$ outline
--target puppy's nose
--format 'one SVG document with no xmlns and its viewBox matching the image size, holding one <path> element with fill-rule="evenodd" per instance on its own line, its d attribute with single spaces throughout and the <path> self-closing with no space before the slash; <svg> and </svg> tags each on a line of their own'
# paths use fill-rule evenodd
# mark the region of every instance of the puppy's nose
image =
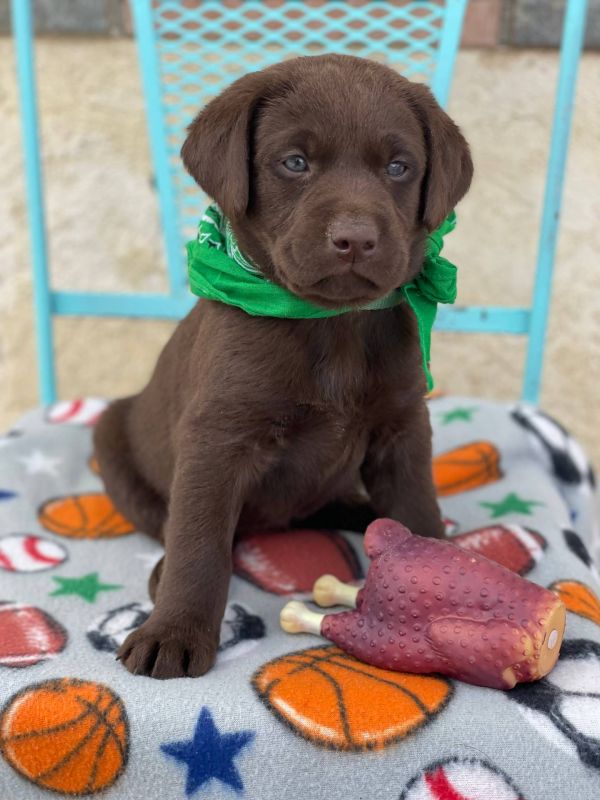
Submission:
<svg viewBox="0 0 600 800">
<path fill-rule="evenodd" d="M 340 259 L 348 261 L 360 260 L 373 255 L 377 248 L 378 236 L 375 224 L 367 220 L 361 221 L 338 220 L 333 222 L 329 232 L 331 248 Z"/>
</svg>

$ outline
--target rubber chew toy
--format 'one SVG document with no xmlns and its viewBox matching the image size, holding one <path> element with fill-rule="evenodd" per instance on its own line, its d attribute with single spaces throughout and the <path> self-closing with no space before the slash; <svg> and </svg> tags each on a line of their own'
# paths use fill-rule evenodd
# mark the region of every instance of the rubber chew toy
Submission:
<svg viewBox="0 0 600 800">
<path fill-rule="evenodd" d="M 392 520 L 381 519 L 372 523 L 365 534 L 364 547 L 371 563 L 364 587 L 360 589 L 340 582 L 332 576 L 324 576 L 315 583 L 314 599 L 321 606 L 345 605 L 356 607 L 352 610 L 322 615 L 310 610 L 300 602 L 292 601 L 281 612 L 281 626 L 289 633 L 306 632 L 320 634 L 360 660 L 385 669 L 422 673 L 438 672 L 477 685 L 510 690 L 517 683 L 537 680 L 550 672 L 557 660 L 564 633 L 566 614 L 563 604 L 555 594 L 528 581 L 496 563 L 447 542 L 412 535 L 406 527 Z"/>
</svg>

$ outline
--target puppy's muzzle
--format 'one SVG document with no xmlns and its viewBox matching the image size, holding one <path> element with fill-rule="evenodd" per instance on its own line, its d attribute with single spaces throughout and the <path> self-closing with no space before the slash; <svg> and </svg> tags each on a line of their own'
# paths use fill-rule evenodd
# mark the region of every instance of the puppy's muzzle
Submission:
<svg viewBox="0 0 600 800">
<path fill-rule="evenodd" d="M 374 222 L 366 219 L 354 220 L 342 217 L 335 220 L 328 228 L 328 248 L 336 257 L 343 261 L 352 263 L 372 257 L 377 251 L 379 236 Z"/>
</svg>

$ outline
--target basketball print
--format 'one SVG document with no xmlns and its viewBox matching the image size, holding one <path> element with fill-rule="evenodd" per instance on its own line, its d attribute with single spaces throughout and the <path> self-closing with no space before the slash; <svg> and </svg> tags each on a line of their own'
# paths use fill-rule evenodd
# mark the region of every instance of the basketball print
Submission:
<svg viewBox="0 0 600 800">
<path fill-rule="evenodd" d="M 52 617 L 44 611 L 34 606 L 10 602 L 0 602 L 0 667 L 25 668 L 53 658 L 63 650 L 67 642 L 67 634 L 63 627 Z"/>
<path fill-rule="evenodd" d="M 39 787 L 67 795 L 92 794 L 111 787 L 127 765 L 129 742 L 128 723 L 125 709 L 121 700 L 112 690 L 102 684 L 63 677 L 26 687 L 11 698 L 3 710 L 0 719 L 0 751 L 8 763 L 21 775 Z"/>
<path fill-rule="evenodd" d="M 31 534 L 10 534 L 0 538 L 0 568 L 10 572 L 25 573 L 37 572 L 54 568 L 64 562 L 67 557 L 67 551 L 64 546 L 49 539 Z"/>
<path fill-rule="evenodd" d="M 568 611 L 576 614 L 600 625 L 600 600 L 593 590 L 585 584 L 581 582 L 573 580 L 562 580 L 552 584 L 548 587 L 557 594 L 564 604 Z"/>
<path fill-rule="evenodd" d="M 340 533 L 315 530 L 290 530 L 280 532 L 272 531 L 244 534 L 235 542 L 233 560 L 235 574 L 253 583 L 263 590 L 279 595 L 303 594 L 311 592 L 315 581 L 324 573 L 332 574 L 344 582 L 351 582 L 363 576 L 360 564 L 351 544 Z"/>
<path fill-rule="evenodd" d="M 477 553 L 521 575 L 528 573 L 539 561 L 542 557 L 547 544 L 543 536 L 536 531 L 515 525 L 493 525 L 473 530 L 459 535 L 453 538 L 452 542 L 463 548 Z"/>
<path fill-rule="evenodd" d="M 400 800 L 493 800 L 525 800 L 523 796 L 507 775 L 487 761 L 471 758 L 454 758 L 432 764 L 411 780 L 400 796 Z"/>
<path fill-rule="evenodd" d="M 325 646 L 291 653 L 266 664 L 254 676 L 253 685 L 259 697 L 274 714 L 297 734 L 318 745 L 341 750 L 352 751 L 379 749 L 401 739 L 436 716 L 452 696 L 452 684 L 444 678 L 403 673 L 379 669 L 358 661 L 335 646 Z"/>
<path fill-rule="evenodd" d="M 108 404 L 106 400 L 99 398 L 84 398 L 68 401 L 58 402 L 48 407 L 46 411 L 46 421 L 55 424 L 84 425 L 93 426 Z"/>
<path fill-rule="evenodd" d="M 119 513 L 108 496 L 103 493 L 91 493 L 87 494 L 72 495 L 46 501 L 39 511 L 38 518 L 41 525 L 51 532 L 68 538 L 85 539 L 110 538 L 126 535 L 134 532 L 134 526 Z"/>
<path fill-rule="evenodd" d="M 500 467 L 500 455 L 494 444 L 488 441 L 477 441 L 452 449 L 433 458 L 433 475 L 438 496 L 443 497 L 475 489 L 496 481 L 503 477 Z"/>
</svg>

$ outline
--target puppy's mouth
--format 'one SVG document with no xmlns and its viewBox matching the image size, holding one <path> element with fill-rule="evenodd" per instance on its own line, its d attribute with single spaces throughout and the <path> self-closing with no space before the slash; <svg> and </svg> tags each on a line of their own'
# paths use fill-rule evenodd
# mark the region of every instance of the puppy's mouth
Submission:
<svg viewBox="0 0 600 800">
<path fill-rule="evenodd" d="M 334 308 L 346 306 L 360 306 L 379 298 L 386 293 L 375 281 L 352 270 L 340 274 L 332 275 L 321 278 L 315 282 L 308 285 L 300 284 L 290 281 L 292 292 L 310 301 L 327 308 Z"/>
</svg>

